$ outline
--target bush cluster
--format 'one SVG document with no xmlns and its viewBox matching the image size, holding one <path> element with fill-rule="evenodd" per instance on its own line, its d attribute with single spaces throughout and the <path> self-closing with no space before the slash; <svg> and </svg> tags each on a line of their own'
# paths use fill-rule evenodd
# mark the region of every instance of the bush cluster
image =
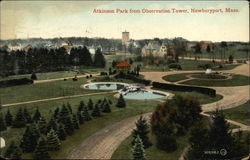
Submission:
<svg viewBox="0 0 250 160">
<path fill-rule="evenodd" d="M 2 81 L 0 81 L 0 88 L 3 87 L 8 87 L 18 85 L 28 84 L 32 84 L 33 82 L 33 80 L 26 78 L 22 78 L 20 79 L 14 79 Z"/>
</svg>

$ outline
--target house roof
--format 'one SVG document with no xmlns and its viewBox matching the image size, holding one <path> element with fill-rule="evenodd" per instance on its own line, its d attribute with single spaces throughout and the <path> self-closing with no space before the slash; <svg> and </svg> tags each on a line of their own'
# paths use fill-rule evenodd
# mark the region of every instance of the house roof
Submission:
<svg viewBox="0 0 250 160">
<path fill-rule="evenodd" d="M 116 66 L 121 67 L 126 67 L 131 65 L 129 64 L 125 61 L 121 61 L 121 62 L 116 65 Z"/>
</svg>

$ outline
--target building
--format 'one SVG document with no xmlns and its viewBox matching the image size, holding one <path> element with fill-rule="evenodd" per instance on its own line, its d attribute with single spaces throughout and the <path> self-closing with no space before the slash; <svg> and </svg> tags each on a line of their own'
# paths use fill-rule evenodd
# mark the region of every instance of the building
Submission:
<svg viewBox="0 0 250 160">
<path fill-rule="evenodd" d="M 128 47 L 129 43 L 129 39 L 130 41 L 129 36 L 129 32 L 125 31 L 123 32 L 122 33 L 122 45 Z"/>
<path fill-rule="evenodd" d="M 125 61 L 123 61 L 119 62 L 116 66 L 117 72 L 123 74 L 127 74 L 130 70 L 131 65 Z"/>
<path fill-rule="evenodd" d="M 26 54 L 32 47 L 32 45 L 28 44 L 30 45 L 25 46 L 23 49 L 25 52 Z"/>
</svg>

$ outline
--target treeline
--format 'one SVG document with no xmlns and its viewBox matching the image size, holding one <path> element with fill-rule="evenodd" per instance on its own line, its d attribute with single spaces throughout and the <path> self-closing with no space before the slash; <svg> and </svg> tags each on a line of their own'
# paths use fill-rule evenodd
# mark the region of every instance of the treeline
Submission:
<svg viewBox="0 0 250 160">
<path fill-rule="evenodd" d="M 23 50 L 11 51 L 13 52 L 1 51 L 0 54 L 0 76 L 3 77 L 16 74 L 26 74 L 36 72 L 47 72 L 64 70 L 68 70 L 76 66 L 81 66 L 79 65 L 88 66 L 98 67 L 102 68 L 105 67 L 105 59 L 100 49 L 97 49 L 93 59 L 89 51 L 86 47 L 80 47 L 78 48 L 72 48 L 69 54 L 67 52 L 65 48 L 52 49 L 40 48 L 31 48 L 27 53 Z"/>
<path fill-rule="evenodd" d="M 25 131 L 22 137 L 20 142 L 13 141 L 9 143 L 4 153 L 4 157 L 14 159 L 20 159 L 23 153 L 33 153 L 33 159 L 50 159 L 49 151 L 58 151 L 61 147 L 61 141 L 63 141 L 69 136 L 73 135 L 75 130 L 79 129 L 81 125 L 95 118 L 102 116 L 103 113 L 110 113 L 111 109 L 112 101 L 105 98 L 104 99 L 100 99 L 95 103 L 89 98 L 87 105 L 82 101 L 80 102 L 76 111 L 73 111 L 71 105 L 68 103 L 56 108 L 53 112 L 48 122 L 46 120 L 44 116 L 40 112 L 38 107 L 34 113 L 35 114 L 30 114 L 26 108 L 19 108 L 19 109 L 14 117 L 9 109 L 5 114 L 0 113 L 0 131 L 5 131 L 7 127 L 18 128 L 22 128 L 26 127 Z M 121 96 L 116 105 L 118 107 L 124 107 L 125 102 L 121 102 L 123 98 Z"/>
</svg>

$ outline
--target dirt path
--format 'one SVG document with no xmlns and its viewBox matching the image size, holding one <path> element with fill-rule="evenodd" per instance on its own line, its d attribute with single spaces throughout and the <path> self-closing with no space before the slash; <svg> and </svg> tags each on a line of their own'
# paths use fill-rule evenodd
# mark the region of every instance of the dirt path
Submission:
<svg viewBox="0 0 250 160">
<path fill-rule="evenodd" d="M 135 123 L 139 116 L 135 116 L 121 121 L 112 125 L 106 127 L 89 137 L 85 140 L 71 152 L 68 158 L 73 159 L 111 159 L 112 155 L 118 146 L 130 135 L 132 130 L 135 126 Z M 234 107 L 244 103 L 249 99 L 249 86 L 242 86 L 238 87 L 212 87 L 217 90 L 217 93 L 223 95 L 223 99 L 218 102 L 213 103 L 204 105 L 202 105 L 203 114 L 208 115 L 203 112 L 211 111 L 218 107 L 218 104 L 221 109 L 226 109 Z M 141 73 L 145 76 L 145 79 L 166 83 L 167 82 L 161 78 L 164 76 L 170 74 L 180 73 L 197 72 L 201 71 L 173 71 L 171 72 L 145 72 Z M 240 65 L 233 70 L 231 70 L 231 73 L 244 74 L 245 66 Z M 227 121 L 231 123 L 240 126 L 242 130 L 250 130 L 249 126 L 230 120 Z M 143 115 L 149 117 L 150 113 Z"/>
<path fill-rule="evenodd" d="M 8 104 L 4 104 L 1 106 L 5 107 L 14 106 L 16 105 L 27 104 L 31 103 L 44 102 L 56 100 L 66 99 L 69 98 L 73 98 L 87 96 L 97 95 L 101 94 L 114 93 L 118 91 L 109 91 L 107 92 L 98 92 L 94 93 L 80 94 L 76 95 L 66 96 L 51 98 L 36 100 L 21 102 Z"/>
</svg>

